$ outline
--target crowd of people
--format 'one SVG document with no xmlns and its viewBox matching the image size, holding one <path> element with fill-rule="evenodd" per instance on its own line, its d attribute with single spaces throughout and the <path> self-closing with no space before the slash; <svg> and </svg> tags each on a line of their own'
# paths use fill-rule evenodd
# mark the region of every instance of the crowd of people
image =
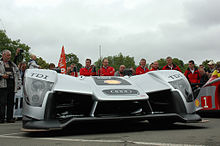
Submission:
<svg viewBox="0 0 220 146">
<path fill-rule="evenodd" d="M 98 70 L 97 74 L 96 71 L 95 66 L 91 65 L 91 61 L 90 59 L 86 59 L 86 63 L 85 68 L 81 68 L 79 72 L 80 76 L 96 76 L 94 75 L 103 76 L 122 76 L 122 77 L 126 75 L 140 75 L 151 71 L 155 71 L 160 70 L 159 65 L 160 64 L 156 61 L 151 64 L 150 69 L 147 67 L 146 63 L 146 59 L 141 59 L 139 64 L 141 64 L 135 70 L 132 68 L 128 69 L 131 71 L 130 74 L 126 70 L 126 66 L 122 64 L 116 72 L 114 68 L 109 66 L 108 63 L 108 59 L 104 58 L 102 62 L 102 67 Z M 198 69 L 195 65 L 195 62 L 191 59 L 188 63 L 188 67 L 184 74 L 192 86 L 201 86 L 205 84 L 210 78 L 215 78 L 220 77 L 220 62 L 217 62 L 216 64 L 212 61 L 211 60 L 208 64 L 209 68 L 207 70 L 203 65 L 199 65 Z M 172 57 L 167 57 L 166 59 L 167 63 L 168 64 L 163 67 L 162 66 L 162 70 L 176 70 L 180 72 L 182 72 L 179 66 L 173 63 Z M 77 75 L 77 72 L 75 72 L 74 77 L 76 73 Z"/>
<path fill-rule="evenodd" d="M 13 61 L 11 59 L 11 51 L 7 50 L 2 50 L 2 57 L 0 60 L 0 119 L 0 123 L 6 122 L 11 123 L 15 122 L 13 118 L 14 97 L 17 90 L 19 90 L 23 83 L 24 73 L 27 68 L 31 69 L 40 68 L 36 61 L 36 56 L 32 54 L 28 63 L 23 61 L 23 56 L 21 55 L 22 49 L 18 48 L 16 51 L 16 54 Z M 78 74 L 77 68 L 75 64 L 71 64 L 67 69 L 67 74 L 74 77 L 83 76 L 118 76 L 122 77 L 128 75 L 128 76 L 144 74 L 148 72 L 160 70 L 159 63 L 156 61 L 151 64 L 149 69 L 146 62 L 144 58 L 140 60 L 139 65 L 136 69 L 132 68 L 126 69 L 126 65 L 121 64 L 117 72 L 113 67 L 109 66 L 109 62 L 107 58 L 102 59 L 102 65 L 98 71 L 96 70 L 96 66 L 92 65 L 91 59 L 85 59 L 85 67 L 81 68 Z M 207 70 L 202 64 L 197 68 L 194 61 L 190 60 L 188 63 L 188 69 L 184 73 L 184 74 L 188 80 L 192 87 L 198 87 L 205 84 L 208 80 L 220 77 L 220 61 L 215 64 L 212 60 L 208 64 L 209 68 Z M 167 64 L 161 70 L 176 70 L 182 72 L 178 65 L 173 63 L 172 57 L 166 57 Z M 60 70 L 54 66 L 56 65 L 52 63 L 49 65 L 49 69 L 58 71 Z"/>
</svg>

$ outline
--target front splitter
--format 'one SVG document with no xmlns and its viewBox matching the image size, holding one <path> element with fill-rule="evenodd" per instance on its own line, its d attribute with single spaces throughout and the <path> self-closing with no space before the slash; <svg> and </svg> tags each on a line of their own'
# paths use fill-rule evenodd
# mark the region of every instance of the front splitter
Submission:
<svg viewBox="0 0 220 146">
<path fill-rule="evenodd" d="M 186 123 L 197 122 L 201 121 L 201 117 L 199 115 L 195 114 L 183 114 L 169 113 L 167 114 L 152 114 L 137 116 L 123 116 L 113 117 L 109 116 L 103 117 L 91 117 L 75 118 L 75 117 L 70 119 L 64 123 L 62 123 L 55 119 L 55 120 L 36 121 L 35 120 L 27 121 L 23 121 L 23 126 L 22 131 L 29 131 L 27 132 L 38 131 L 59 130 L 63 128 L 72 123 L 79 122 L 77 123 L 84 121 L 84 122 L 88 121 L 112 121 L 131 120 L 135 120 L 139 121 L 156 119 L 161 120 L 173 120 L 171 121 Z"/>
</svg>

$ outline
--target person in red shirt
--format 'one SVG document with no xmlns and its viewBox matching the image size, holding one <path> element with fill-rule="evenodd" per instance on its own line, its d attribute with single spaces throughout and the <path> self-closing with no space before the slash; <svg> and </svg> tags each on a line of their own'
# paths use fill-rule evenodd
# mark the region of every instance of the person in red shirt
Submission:
<svg viewBox="0 0 220 146">
<path fill-rule="evenodd" d="M 172 59 L 171 57 L 167 57 L 166 60 L 167 61 L 167 65 L 166 65 L 161 69 L 164 70 L 176 70 L 182 72 L 181 70 L 177 65 L 173 64 Z"/>
<path fill-rule="evenodd" d="M 188 64 L 188 68 L 185 72 L 184 74 L 189 81 L 191 85 L 194 84 L 199 84 L 200 83 L 200 79 L 201 77 L 198 69 L 196 68 L 193 60 L 190 60 Z M 197 87 L 199 87 L 199 85 L 194 85 Z"/>
<path fill-rule="evenodd" d="M 98 75 L 101 76 L 114 76 L 115 70 L 113 67 L 108 66 L 108 59 L 106 58 L 104 58 L 102 62 L 103 66 L 98 70 Z"/>
<path fill-rule="evenodd" d="M 148 72 L 149 70 L 146 66 L 146 60 L 142 58 L 140 61 L 140 67 L 139 65 L 136 69 L 136 75 L 138 75 L 143 74 Z"/>
<path fill-rule="evenodd" d="M 159 64 L 156 60 L 154 63 L 153 61 L 152 68 L 148 71 L 154 71 L 159 70 Z"/>
<path fill-rule="evenodd" d="M 71 64 L 70 67 L 67 68 L 67 74 L 75 77 L 78 77 L 77 66 L 76 68 L 75 64 Z"/>
<path fill-rule="evenodd" d="M 84 63 L 86 63 L 84 68 L 81 68 L 80 71 L 80 75 L 83 76 L 95 76 L 96 74 L 96 69 L 94 65 L 91 65 L 91 59 L 86 59 L 86 62 Z"/>
</svg>

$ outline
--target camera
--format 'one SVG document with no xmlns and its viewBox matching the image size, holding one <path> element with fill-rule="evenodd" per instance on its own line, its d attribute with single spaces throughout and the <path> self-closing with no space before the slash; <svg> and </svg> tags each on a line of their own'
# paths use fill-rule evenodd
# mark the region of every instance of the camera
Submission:
<svg viewBox="0 0 220 146">
<path fill-rule="evenodd" d="M 20 49 L 20 53 L 21 55 L 24 51 L 21 47 Z"/>
<path fill-rule="evenodd" d="M 122 74 L 125 76 L 132 76 L 133 72 L 132 74 L 132 70 L 128 69 L 125 69 Z"/>
<path fill-rule="evenodd" d="M 73 71 L 71 72 L 77 72 L 77 67 L 73 67 Z"/>
<path fill-rule="evenodd" d="M 13 75 L 9 75 L 9 79 L 14 79 Z"/>
<path fill-rule="evenodd" d="M 93 73 L 96 72 L 96 68 L 97 67 L 93 66 L 92 71 Z"/>
<path fill-rule="evenodd" d="M 9 79 L 14 79 L 14 77 L 12 73 L 6 73 L 6 76 L 7 74 Z"/>
</svg>

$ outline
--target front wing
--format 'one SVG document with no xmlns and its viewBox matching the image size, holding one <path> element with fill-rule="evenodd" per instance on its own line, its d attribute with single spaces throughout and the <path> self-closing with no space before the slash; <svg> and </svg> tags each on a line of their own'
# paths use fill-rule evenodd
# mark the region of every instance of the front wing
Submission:
<svg viewBox="0 0 220 146">
<path fill-rule="evenodd" d="M 180 122 L 185 123 L 189 123 L 201 121 L 201 117 L 196 114 L 188 114 L 180 115 L 175 113 L 172 113 L 168 114 L 154 114 L 139 116 L 134 116 L 116 117 L 100 117 L 74 118 L 70 119 L 69 121 L 65 123 L 61 123 L 57 120 L 39 121 L 29 121 L 27 122 L 23 121 L 23 131 L 36 130 L 56 130 L 63 129 L 63 128 L 71 123 L 82 122 L 87 121 L 85 122 L 94 121 L 112 121 L 131 120 L 141 121 L 146 120 L 162 120 Z"/>
</svg>

